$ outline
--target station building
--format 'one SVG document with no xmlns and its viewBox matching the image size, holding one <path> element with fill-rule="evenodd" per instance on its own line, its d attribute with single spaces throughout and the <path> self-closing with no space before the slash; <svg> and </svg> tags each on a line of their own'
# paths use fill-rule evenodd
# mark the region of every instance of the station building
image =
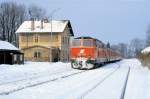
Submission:
<svg viewBox="0 0 150 99">
<path fill-rule="evenodd" d="M 53 62 L 60 61 L 65 62 L 70 61 L 70 40 L 73 35 L 74 37 L 74 35 L 71 24 L 69 20 L 62 20 L 58 21 L 54 20 L 49 22 L 49 20 L 45 19 L 46 20 L 37 21 L 33 20 L 29 21 L 24 21 L 21 25 L 17 30 L 16 33 L 18 37 L 19 47 L 24 54 L 25 60 L 28 61 L 42 61 L 40 62 L 47 61 Z"/>
</svg>

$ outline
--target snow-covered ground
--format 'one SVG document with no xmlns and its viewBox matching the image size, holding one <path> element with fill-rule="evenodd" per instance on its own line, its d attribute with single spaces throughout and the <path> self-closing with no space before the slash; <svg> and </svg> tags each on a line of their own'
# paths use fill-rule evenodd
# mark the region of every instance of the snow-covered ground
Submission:
<svg viewBox="0 0 150 99">
<path fill-rule="evenodd" d="M 76 70 L 71 68 L 70 63 L 63 63 L 59 62 L 57 63 L 35 62 L 28 62 L 23 65 L 0 65 L 0 99 L 41 99 L 41 98 L 46 99 L 124 99 L 150 99 L 150 71 L 146 68 L 142 67 L 140 62 L 136 59 L 127 59 L 116 63 L 108 64 L 100 68 L 95 69 L 86 71 L 87 70 Z"/>
<path fill-rule="evenodd" d="M 2 85 L 2 84 L 11 82 L 21 80 L 31 79 L 31 78 L 43 76 L 44 77 L 46 75 L 50 75 L 50 74 L 62 72 L 67 70 L 71 70 L 71 68 L 69 64 L 68 62 L 68 64 L 62 63 L 56 63 L 40 62 L 28 62 L 23 65 L 0 65 L 0 75 L 3 75 L 1 76 L 0 77 L 0 85 Z"/>
</svg>

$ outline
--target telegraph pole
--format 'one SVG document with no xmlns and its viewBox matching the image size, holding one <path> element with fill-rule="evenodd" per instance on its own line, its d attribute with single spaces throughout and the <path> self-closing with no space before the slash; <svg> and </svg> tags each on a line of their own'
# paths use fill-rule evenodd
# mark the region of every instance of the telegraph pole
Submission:
<svg viewBox="0 0 150 99">
<path fill-rule="evenodd" d="M 51 27 L 50 40 L 50 48 L 49 61 L 52 62 L 52 47 L 53 39 L 52 41 L 53 37 L 52 39 L 53 30 L 53 26 L 52 19 L 53 21 L 53 16 L 59 9 L 60 11 L 60 8 L 56 8 L 58 9 L 55 9 L 51 12 L 50 17 L 51 23 Z"/>
</svg>

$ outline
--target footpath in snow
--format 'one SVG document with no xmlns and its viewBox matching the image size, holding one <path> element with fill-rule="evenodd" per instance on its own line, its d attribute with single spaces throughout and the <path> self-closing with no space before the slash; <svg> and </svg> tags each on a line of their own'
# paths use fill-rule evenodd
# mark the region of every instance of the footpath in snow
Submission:
<svg viewBox="0 0 150 99">
<path fill-rule="evenodd" d="M 0 65 L 0 70 L 1 68 L 0 74 L 3 76 L 0 76 L 0 93 L 6 93 L 4 94 L 0 94 L 0 99 L 39 99 L 43 98 L 44 99 L 96 99 L 120 99 L 124 96 L 124 99 L 150 99 L 150 71 L 146 68 L 142 67 L 140 63 L 137 59 L 127 59 L 119 62 L 106 65 L 103 67 L 92 70 L 84 71 L 86 70 L 77 70 L 71 69 L 71 67 L 69 63 L 45 63 L 39 62 L 35 63 L 33 62 L 29 62 L 24 65 Z M 129 73 L 129 76 L 127 81 L 126 77 L 127 78 L 127 74 Z M 130 69 L 130 73 L 129 71 L 129 67 Z M 126 83 L 127 85 L 125 86 Z"/>
</svg>

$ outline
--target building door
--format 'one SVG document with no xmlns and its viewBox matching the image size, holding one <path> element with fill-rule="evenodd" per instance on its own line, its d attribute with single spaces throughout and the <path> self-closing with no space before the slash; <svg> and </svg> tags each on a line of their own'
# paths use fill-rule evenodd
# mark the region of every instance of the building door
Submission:
<svg viewBox="0 0 150 99">
<path fill-rule="evenodd" d="M 6 54 L 5 55 L 5 60 L 6 64 L 11 64 L 12 66 L 13 62 L 13 54 L 12 53 L 8 53 Z"/>
<path fill-rule="evenodd" d="M 0 64 L 4 64 L 4 53 L 0 53 Z"/>
<path fill-rule="evenodd" d="M 41 61 L 41 53 L 42 52 L 36 51 L 34 53 L 34 60 L 37 61 Z"/>
<path fill-rule="evenodd" d="M 52 50 L 52 62 L 58 62 L 60 59 L 60 50 L 57 48 L 56 48 Z"/>
</svg>

